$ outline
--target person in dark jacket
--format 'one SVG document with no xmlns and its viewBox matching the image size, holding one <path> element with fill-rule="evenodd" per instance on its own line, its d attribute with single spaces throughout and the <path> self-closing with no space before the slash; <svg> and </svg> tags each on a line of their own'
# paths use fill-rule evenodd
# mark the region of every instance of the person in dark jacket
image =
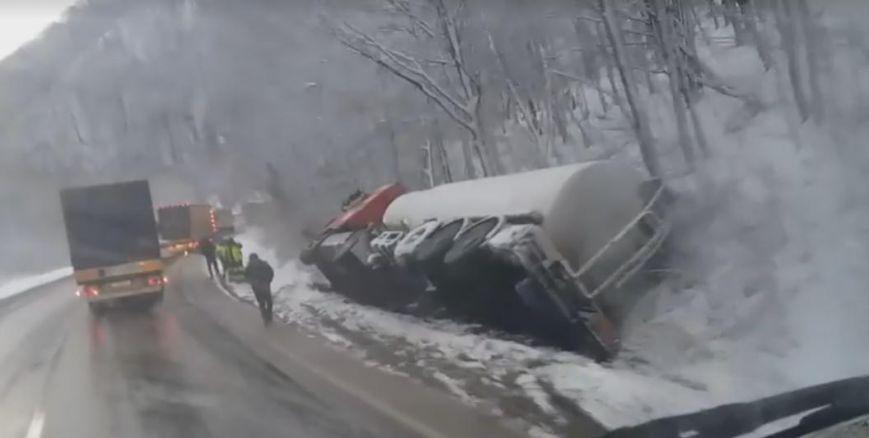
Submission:
<svg viewBox="0 0 869 438">
<path fill-rule="evenodd" d="M 215 271 L 219 277 L 221 274 L 217 263 L 216 252 L 216 248 L 213 242 L 210 239 L 206 238 L 199 241 L 199 249 L 201 254 L 205 257 L 210 278 L 213 278 Z"/>
<path fill-rule="evenodd" d="M 245 270 L 245 279 L 250 283 L 262 315 L 263 320 L 266 325 L 270 324 L 272 320 L 273 305 L 270 285 L 274 275 L 274 271 L 268 263 L 258 257 L 256 253 L 250 254 L 248 266 Z"/>
</svg>

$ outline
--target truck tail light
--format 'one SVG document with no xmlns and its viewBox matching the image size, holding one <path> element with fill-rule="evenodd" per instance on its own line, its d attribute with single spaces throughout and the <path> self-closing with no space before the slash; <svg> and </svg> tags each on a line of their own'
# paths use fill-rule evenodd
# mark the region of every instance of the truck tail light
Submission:
<svg viewBox="0 0 869 438">
<path fill-rule="evenodd" d="M 149 277 L 147 281 L 148 286 L 155 287 L 155 286 L 159 286 L 164 284 L 163 277 L 157 276 L 153 276 L 155 277 Z"/>
<path fill-rule="evenodd" d="M 81 297 L 94 297 L 99 295 L 99 287 L 92 285 L 87 285 L 79 288 L 76 292 L 76 296 Z"/>
</svg>

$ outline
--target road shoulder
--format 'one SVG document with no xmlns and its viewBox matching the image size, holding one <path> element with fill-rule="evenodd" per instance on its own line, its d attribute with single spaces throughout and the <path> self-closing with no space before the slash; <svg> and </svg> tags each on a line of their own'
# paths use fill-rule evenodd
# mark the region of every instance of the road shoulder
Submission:
<svg viewBox="0 0 869 438">
<path fill-rule="evenodd" d="M 202 276 L 199 267 L 181 259 L 171 268 L 172 276 L 180 280 L 174 282 L 174 290 L 181 293 L 186 300 L 213 318 L 217 324 L 250 347 L 252 351 L 306 388 L 337 408 L 345 410 L 351 420 L 370 425 L 382 436 L 459 437 L 480 437 L 484 436 L 515 437 L 524 436 L 521 420 L 509 422 L 468 406 L 448 395 L 401 375 L 389 374 L 367 365 L 358 358 L 328 346 L 325 341 L 304 333 L 292 325 L 278 324 L 265 328 L 255 308 L 241 305 L 221 291 L 214 283 Z"/>
</svg>

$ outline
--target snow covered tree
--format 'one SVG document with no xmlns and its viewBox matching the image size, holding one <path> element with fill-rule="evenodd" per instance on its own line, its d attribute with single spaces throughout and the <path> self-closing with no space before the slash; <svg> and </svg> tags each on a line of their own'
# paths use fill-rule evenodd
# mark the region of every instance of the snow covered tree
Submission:
<svg viewBox="0 0 869 438">
<path fill-rule="evenodd" d="M 410 3 L 396 0 L 390 2 L 395 10 L 402 12 L 409 22 L 406 34 L 419 41 L 417 30 L 430 42 L 434 42 L 434 48 L 427 54 L 430 58 L 411 54 L 390 46 L 387 42 L 346 22 L 335 26 L 335 34 L 342 44 L 411 85 L 440 108 L 456 123 L 467 131 L 470 136 L 475 162 L 465 162 L 470 177 L 475 175 L 477 166 L 483 176 L 500 174 L 505 171 L 491 138 L 491 133 L 483 114 L 486 80 L 485 75 L 480 71 L 471 69 L 465 59 L 466 48 L 463 44 L 465 26 L 462 15 L 465 5 L 463 0 L 457 2 L 455 6 L 447 4 L 447 0 L 429 0 L 419 8 L 412 8 Z"/>
<path fill-rule="evenodd" d="M 608 40 L 613 50 L 613 56 L 625 94 L 630 113 L 631 123 L 636 134 L 643 160 L 649 173 L 654 177 L 661 176 L 660 164 L 645 108 L 643 108 L 639 98 L 636 84 L 629 73 L 629 66 L 625 57 L 625 47 L 622 33 L 617 21 L 613 5 L 606 0 L 599 0 L 598 5 L 600 14 L 603 20 Z"/>
</svg>

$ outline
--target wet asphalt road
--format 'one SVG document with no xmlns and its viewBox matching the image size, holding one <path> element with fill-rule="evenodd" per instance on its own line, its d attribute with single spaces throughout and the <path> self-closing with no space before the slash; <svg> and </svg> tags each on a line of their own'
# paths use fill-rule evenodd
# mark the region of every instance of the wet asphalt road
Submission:
<svg viewBox="0 0 869 438">
<path fill-rule="evenodd" d="M 348 422 L 342 414 L 256 356 L 203 313 L 170 289 L 165 302 L 150 311 L 114 310 L 101 317 L 91 317 L 86 305 L 75 298 L 73 281 L 64 280 L 0 302 L 0 437 L 347 437 L 370 437 L 364 426 Z"/>
</svg>

